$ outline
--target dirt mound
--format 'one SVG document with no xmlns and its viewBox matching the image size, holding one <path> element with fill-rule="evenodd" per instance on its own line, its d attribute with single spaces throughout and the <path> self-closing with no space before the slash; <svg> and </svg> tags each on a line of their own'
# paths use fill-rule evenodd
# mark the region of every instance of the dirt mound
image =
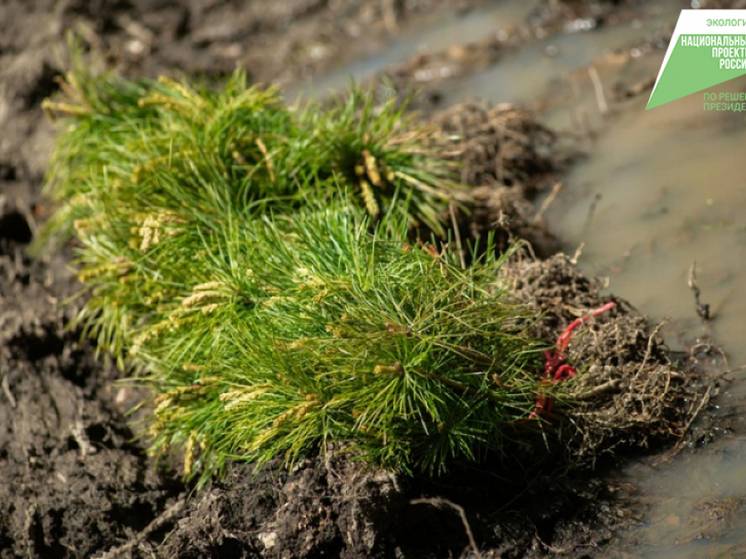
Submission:
<svg viewBox="0 0 746 559">
<path fill-rule="evenodd" d="M 455 105 L 435 115 L 432 120 L 445 134 L 450 141 L 443 147 L 459 165 L 461 182 L 470 185 L 484 185 L 497 184 L 521 188 L 524 193 L 532 194 L 553 181 L 567 162 L 563 157 L 559 148 L 557 135 L 537 121 L 531 113 L 509 104 L 488 105 L 484 103 L 470 102 Z"/>
<path fill-rule="evenodd" d="M 327 461 L 308 461 L 289 474 L 280 463 L 272 464 L 255 474 L 251 465 L 233 465 L 225 478 L 189 502 L 185 516 L 178 522 L 158 551 L 162 557 L 206 557 L 230 556 L 295 557 L 357 557 L 384 556 L 391 543 L 392 523 L 397 516 L 397 508 L 402 497 L 396 478 L 388 474 L 345 459 L 341 456 L 331 456 Z"/>
<path fill-rule="evenodd" d="M 575 155 L 553 131 L 540 124 L 530 112 L 509 104 L 493 105 L 468 101 L 433 115 L 432 122 L 441 132 L 442 149 L 458 168 L 460 182 L 473 186 L 471 197 L 458 221 L 462 224 L 461 232 L 464 237 L 479 240 L 489 233 L 495 233 L 498 249 L 503 249 L 516 238 L 528 240 L 540 256 L 548 256 L 559 250 L 559 242 L 547 229 L 530 200 L 557 182 L 559 176 Z"/>
<path fill-rule="evenodd" d="M 266 557 L 270 558 L 357 557 L 411 557 L 420 559 L 449 557 L 475 557 L 469 534 L 470 530 L 482 557 L 538 557 L 562 547 L 570 556 L 580 556 L 610 540 L 616 527 L 630 520 L 630 514 L 615 497 L 626 488 L 609 479 L 594 479 L 587 476 L 535 479 L 528 485 L 518 472 L 512 484 L 494 474 L 494 464 L 485 463 L 482 468 L 457 471 L 436 480 L 399 478 L 335 457 L 328 461 L 311 460 L 290 474 L 275 464 L 254 475 L 250 466 L 234 464 L 225 478 L 189 500 L 182 517 L 160 545 L 148 540 L 139 548 L 153 550 L 156 557 Z"/>
<path fill-rule="evenodd" d="M 576 330 L 566 351 L 566 361 L 582 372 L 573 381 L 567 397 L 580 404 L 579 412 L 573 411 L 572 427 L 576 431 L 568 443 L 575 458 L 593 460 L 598 458 L 600 452 L 611 452 L 618 446 L 629 448 L 642 448 L 666 441 L 675 441 L 685 435 L 695 415 L 709 400 L 712 390 L 704 387 L 693 363 L 672 363 L 669 351 L 659 336 L 659 327 L 652 327 L 640 313 L 624 300 L 603 294 L 600 283 L 581 274 L 566 255 L 559 254 L 543 261 L 521 257 L 503 270 L 517 297 L 542 316 L 534 332 L 539 338 L 552 342 L 572 322 L 611 301 L 617 305 L 600 319 L 589 321 Z"/>
</svg>

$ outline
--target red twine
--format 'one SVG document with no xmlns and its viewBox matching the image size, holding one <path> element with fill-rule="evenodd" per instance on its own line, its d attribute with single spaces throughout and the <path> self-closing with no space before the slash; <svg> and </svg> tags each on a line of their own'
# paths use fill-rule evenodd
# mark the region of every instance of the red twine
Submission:
<svg viewBox="0 0 746 559">
<path fill-rule="evenodd" d="M 559 336 L 556 341 L 555 350 L 545 350 L 544 382 L 557 383 L 573 378 L 576 374 L 576 369 L 571 365 L 565 362 L 566 357 L 565 352 L 576 329 L 584 323 L 616 307 L 616 302 L 610 302 L 571 322 Z M 551 412 L 552 404 L 552 398 L 540 394 L 536 399 L 535 408 L 528 417 L 533 418 L 538 418 L 540 414 Z"/>
</svg>

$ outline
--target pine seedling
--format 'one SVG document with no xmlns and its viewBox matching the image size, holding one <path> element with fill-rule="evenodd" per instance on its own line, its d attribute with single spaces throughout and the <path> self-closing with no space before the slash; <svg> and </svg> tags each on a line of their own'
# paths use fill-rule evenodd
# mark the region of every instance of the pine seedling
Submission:
<svg viewBox="0 0 746 559">
<path fill-rule="evenodd" d="M 123 334 L 123 355 L 148 373 L 143 378 L 157 394 L 151 431 L 155 450 L 184 447 L 186 470 L 207 474 L 221 469 L 227 460 L 240 459 L 262 463 L 281 455 L 289 464 L 332 442 L 345 443 L 357 454 L 396 470 L 439 472 L 452 460 L 476 460 L 485 450 L 499 450 L 518 422 L 529 417 L 535 405 L 541 359 L 538 345 L 523 332 L 528 318 L 510 300 L 496 279 L 502 260 L 490 255 L 464 270 L 446 254 L 435 254 L 426 247 L 407 245 L 404 235 L 380 237 L 371 232 L 364 211 L 347 205 L 274 216 L 243 223 L 229 217 L 219 231 L 199 239 L 168 240 L 174 245 L 189 242 L 192 252 L 173 250 L 135 272 L 137 279 L 129 288 L 129 299 L 98 300 L 93 327 L 112 306 L 135 318 L 134 326 Z M 150 304 L 166 267 L 169 279 L 158 304 Z M 108 283 L 121 293 L 120 278 L 99 276 L 98 287 L 105 291 Z"/>
<path fill-rule="evenodd" d="M 291 465 L 310 450 L 334 441 L 349 443 L 356 453 L 397 470 L 439 472 L 453 459 L 475 459 L 483 450 L 500 448 L 502 438 L 518 420 L 527 418 L 535 405 L 540 357 L 537 345 L 523 333 L 524 316 L 495 280 L 502 260 L 491 256 L 464 270 L 445 255 L 433 255 L 428 249 L 370 233 L 360 209 L 335 207 L 260 220 L 249 226 L 228 224 L 220 237 L 205 241 L 205 267 L 195 276 L 193 267 L 182 296 L 142 326 L 136 358 L 144 359 L 160 397 L 153 424 L 156 446 L 166 448 L 194 438 L 201 452 L 191 463 L 208 470 L 221 467 L 227 458 L 241 458 L 261 463 L 280 455 Z"/>
<path fill-rule="evenodd" d="M 245 75 L 238 70 L 218 91 L 169 79 L 130 81 L 110 74 L 93 75 L 78 67 L 64 79 L 61 99 L 44 101 L 44 108 L 52 115 L 68 117 L 69 129 L 59 139 L 49 175 L 50 193 L 63 204 L 52 229 L 69 229 L 76 222 L 85 227 L 98 211 L 90 207 L 93 200 L 104 201 L 111 210 L 122 206 L 148 216 L 154 207 L 163 213 L 208 223 L 228 210 L 250 216 L 268 211 L 293 211 L 310 200 L 332 199 L 342 188 L 354 194 L 353 199 L 366 210 L 374 222 L 390 210 L 405 216 L 411 227 L 424 226 L 442 238 L 445 234 L 442 222 L 449 204 L 462 197 L 457 186 L 451 180 L 452 168 L 437 157 L 430 130 L 415 122 L 394 99 L 375 106 L 372 95 L 353 89 L 346 103 L 326 110 L 312 104 L 292 110 L 284 106 L 276 90 L 247 86 Z"/>
<path fill-rule="evenodd" d="M 47 103 L 47 109 L 70 116 L 59 140 L 50 176 L 50 191 L 63 204 L 48 230 L 73 229 L 79 241 L 78 265 L 88 298 L 79 318 L 84 330 L 154 391 L 154 409 L 149 432 L 155 452 L 182 449 L 185 474 L 207 477 L 233 459 L 264 463 L 280 456 L 291 466 L 308 453 L 335 444 L 394 470 L 440 472 L 453 460 L 476 460 L 484 451 L 502 449 L 507 437 L 534 411 L 537 392 L 553 389 L 541 385 L 541 347 L 525 333 L 532 318 L 512 302 L 497 276 L 504 259 L 489 249 L 466 269 L 458 264 L 454 251 L 408 241 L 413 222 L 428 223 L 434 231 L 443 204 L 450 201 L 443 172 L 421 134 L 403 129 L 393 105 L 378 109 L 355 93 L 346 105 L 318 113 L 295 113 L 283 107 L 273 92 L 248 87 L 237 73 L 219 93 L 169 81 L 131 83 L 112 77 L 71 77 L 67 93 L 74 99 Z"/>
</svg>

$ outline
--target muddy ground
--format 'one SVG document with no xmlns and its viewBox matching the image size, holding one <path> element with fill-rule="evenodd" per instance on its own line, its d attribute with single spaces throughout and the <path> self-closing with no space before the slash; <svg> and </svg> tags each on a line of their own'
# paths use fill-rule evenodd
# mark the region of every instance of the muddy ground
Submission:
<svg viewBox="0 0 746 559">
<path fill-rule="evenodd" d="M 441 557 L 476 556 L 466 524 L 484 557 L 596 556 L 620 526 L 636 521 L 634 489 L 618 482 L 602 462 L 594 473 L 560 475 L 557 467 L 545 467 L 540 475 L 515 468 L 498 476 L 489 462 L 433 481 L 404 479 L 345 460 L 341 452 L 323 460 L 310 460 L 291 473 L 275 465 L 255 473 L 251 465 L 235 464 L 220 481 L 199 492 L 183 485 L 172 468 L 149 461 L 126 413 L 139 397 L 134 389 L 117 381 L 119 372 L 68 326 L 79 302 L 68 302 L 78 288 L 68 266 L 70 252 L 33 260 L 25 251 L 50 209 L 39 194 L 54 131 L 39 109 L 40 101 L 56 90 L 55 76 L 64 68 L 64 31 L 74 29 L 111 65 L 132 76 L 174 72 L 221 76 L 238 64 L 249 69 L 256 80 L 294 82 L 386 40 L 413 20 L 446 5 L 439 0 L 361 2 L 310 0 L 248 4 L 210 0 L 193 0 L 176 9 L 164 1 L 12 2 L 0 6 L 0 216 L 0 477 L 0 557 Z M 476 237 L 498 221 L 505 234 L 531 238 L 540 253 L 551 254 L 557 243 L 534 218 L 527 197 L 551 184 L 570 160 L 546 155 L 554 139 L 520 113 L 470 105 L 437 116 L 434 121 L 450 132 L 457 127 L 466 139 L 461 156 L 469 161 L 463 180 L 482 187 L 470 233 Z M 557 29 L 563 20 L 590 14 L 602 22 L 616 3 L 553 2 L 527 33 Z M 539 275 L 545 285 L 563 291 L 561 274 Z M 490 45 L 472 60 L 491 64 Z M 494 186 L 507 178 L 514 182 L 508 191 Z M 459 9 L 469 9 L 480 2 L 461 0 Z M 644 333 L 649 326 L 629 308 Z"/>
</svg>

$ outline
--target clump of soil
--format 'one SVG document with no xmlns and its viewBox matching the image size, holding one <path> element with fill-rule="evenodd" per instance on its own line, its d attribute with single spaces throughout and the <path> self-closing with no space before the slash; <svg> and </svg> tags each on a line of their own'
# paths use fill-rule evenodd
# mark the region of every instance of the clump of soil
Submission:
<svg viewBox="0 0 746 559">
<path fill-rule="evenodd" d="M 470 193 L 471 199 L 465 210 L 467 217 L 461 219 L 462 227 L 467 236 L 479 242 L 488 234 L 493 234 L 498 251 L 504 251 L 514 242 L 520 239 L 529 242 L 535 254 L 543 257 L 553 254 L 559 250 L 560 244 L 557 238 L 544 226 L 533 205 L 525 196 L 521 189 L 495 184 L 473 188 Z"/>
<path fill-rule="evenodd" d="M 161 544 L 146 540 L 146 549 L 152 549 L 157 557 L 285 557 L 411 557 L 421 559 L 445 557 L 474 557 L 467 526 L 482 557 L 538 557 L 561 547 L 569 556 L 578 556 L 609 542 L 618 526 L 631 520 L 630 512 L 615 498 L 628 490 L 611 479 L 601 480 L 584 476 L 535 479 L 528 486 L 518 470 L 510 481 L 496 476 L 489 463 L 478 469 L 461 470 L 435 480 L 401 478 L 333 455 L 328 461 L 310 460 L 291 474 L 274 464 L 254 476 L 250 466 L 234 464 L 225 478 L 189 500 L 183 516 Z"/>
<path fill-rule="evenodd" d="M 343 454 L 332 454 L 325 460 L 309 460 L 290 473 L 278 462 L 270 464 L 257 473 L 250 465 L 234 464 L 224 478 L 189 501 L 185 513 L 157 550 L 160 557 L 216 557 L 223 556 L 302 557 L 369 557 L 386 556 L 391 543 L 393 524 L 400 516 L 402 492 L 394 475 L 346 459 Z"/>
<path fill-rule="evenodd" d="M 511 104 L 490 105 L 485 103 L 469 102 L 456 105 L 433 116 L 432 121 L 442 133 L 443 150 L 458 168 L 460 183 L 474 186 L 460 220 L 462 236 L 479 241 L 488 233 L 493 233 L 499 250 L 503 250 L 517 238 L 529 241 L 538 255 L 547 256 L 559 251 L 559 242 L 547 229 L 530 200 L 556 182 L 563 169 L 567 168 L 574 155 L 557 134 L 539 123 L 531 113 Z"/>
<path fill-rule="evenodd" d="M 617 304 L 602 320 L 592 320 L 577 330 L 566 352 L 567 361 L 581 371 L 573 381 L 568 397 L 580 402 L 580 411 L 573 412 L 572 427 L 577 433 L 570 445 L 572 455 L 579 459 L 597 460 L 600 451 L 611 452 L 617 447 L 632 448 L 650 447 L 665 441 L 676 441 L 684 437 L 694 417 L 708 402 L 713 389 L 704 387 L 693 363 L 672 363 L 669 351 L 659 336 L 659 327 L 651 327 L 643 316 L 627 302 L 619 298 L 602 294 L 599 282 L 588 278 L 579 272 L 567 255 L 559 254 L 543 261 L 520 257 L 503 271 L 517 297 L 541 316 L 534 333 L 540 338 L 551 342 L 573 321 L 612 300 Z"/>
<path fill-rule="evenodd" d="M 443 148 L 459 166 L 461 183 L 471 185 L 489 185 L 496 184 L 520 188 L 525 194 L 530 196 L 550 183 L 565 166 L 569 155 L 563 155 L 560 149 L 559 139 L 555 133 L 538 122 L 532 114 L 518 107 L 508 104 L 491 105 L 477 102 L 470 102 L 455 105 L 433 116 L 433 120 L 449 140 Z"/>
</svg>

